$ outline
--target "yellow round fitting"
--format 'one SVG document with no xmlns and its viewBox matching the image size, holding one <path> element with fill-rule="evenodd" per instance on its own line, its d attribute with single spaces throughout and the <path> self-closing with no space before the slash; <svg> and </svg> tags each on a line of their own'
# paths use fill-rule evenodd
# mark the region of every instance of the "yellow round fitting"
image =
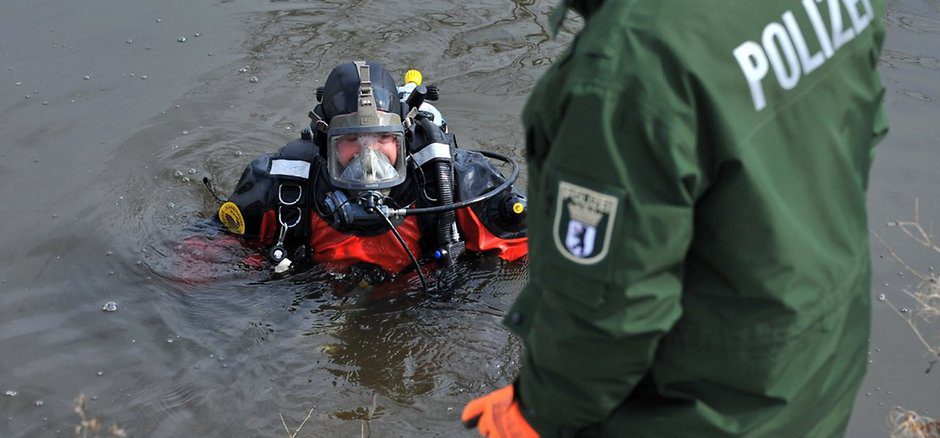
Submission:
<svg viewBox="0 0 940 438">
<path fill-rule="evenodd" d="M 522 214 L 524 210 L 524 206 L 522 203 L 518 202 L 512 205 L 512 211 L 516 214 Z"/>
<path fill-rule="evenodd" d="M 237 205 L 232 202 L 226 202 L 219 208 L 218 216 L 221 222 L 233 233 L 241 235 L 245 233 L 245 221 Z"/>
<path fill-rule="evenodd" d="M 413 70 L 408 70 L 404 76 L 404 80 L 406 84 L 409 83 L 415 83 L 415 85 L 421 85 L 423 79 L 422 75 L 419 70 L 411 69 Z"/>
</svg>

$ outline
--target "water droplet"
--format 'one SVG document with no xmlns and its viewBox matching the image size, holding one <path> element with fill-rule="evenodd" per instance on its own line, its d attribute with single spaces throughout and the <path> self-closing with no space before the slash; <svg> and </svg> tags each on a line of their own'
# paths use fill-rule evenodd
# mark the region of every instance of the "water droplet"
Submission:
<svg viewBox="0 0 940 438">
<path fill-rule="evenodd" d="M 83 79 L 86 80 L 90 80 L 91 78 L 91 76 L 86 74 L 86 75 L 83 76 Z"/>
<path fill-rule="evenodd" d="M 73 99 L 69 102 L 72 103 L 74 104 L 76 101 Z"/>
<path fill-rule="evenodd" d="M 194 368 L 198 370 L 199 368 L 200 370 L 200 365 L 196 364 L 198 365 L 195 365 Z"/>
<path fill-rule="evenodd" d="M 112 251 L 106 251 L 106 256 L 110 256 L 114 254 L 113 253 Z"/>
<path fill-rule="evenodd" d="M 39 163 L 39 159 L 34 159 L 33 162 L 35 163 Z"/>
<path fill-rule="evenodd" d="M 209 51 L 208 56 L 214 56 L 214 53 L 212 52 L 210 52 Z"/>
<path fill-rule="evenodd" d="M 96 396 L 92 396 L 91 399 L 93 401 L 97 401 L 98 397 Z"/>
<path fill-rule="evenodd" d="M 188 130 L 184 130 L 180 133 L 185 136 L 185 135 L 189 135 L 189 131 Z"/>
<path fill-rule="evenodd" d="M 21 86 L 22 84 L 22 82 L 16 82 L 15 86 L 16 85 L 17 86 Z"/>
<path fill-rule="evenodd" d="M 166 341 L 168 343 L 173 343 L 174 341 L 175 340 L 171 338 L 167 338 Z"/>
<path fill-rule="evenodd" d="M 882 293 L 878 295 L 878 300 L 881 302 L 885 302 L 886 300 L 886 295 Z"/>
<path fill-rule="evenodd" d="M 133 40 L 131 39 L 127 39 L 126 42 L 126 44 L 132 44 L 133 42 Z"/>
<path fill-rule="evenodd" d="M 148 46 L 144 48 L 146 49 L 145 50 L 149 51 L 149 50 L 153 49 L 152 48 Z"/>
<path fill-rule="evenodd" d="M 148 76 L 146 75 L 141 75 L 140 79 L 143 80 L 149 79 L 148 78 Z"/>
<path fill-rule="evenodd" d="M 241 156 L 242 154 L 242 152 L 240 151 L 235 151 L 235 155 L 237 156 Z"/>
<path fill-rule="evenodd" d="M 171 202 L 167 204 L 168 208 L 176 208 L 176 204 L 172 202 Z"/>
<path fill-rule="evenodd" d="M 194 37 L 200 37 L 201 35 L 201 33 L 198 33 L 198 32 L 194 34 Z"/>
<path fill-rule="evenodd" d="M 187 40 L 187 38 L 182 36 L 178 38 L 177 41 L 181 43 L 185 43 Z"/>
<path fill-rule="evenodd" d="M 909 309 L 905 307 L 906 308 L 901 308 L 901 313 L 908 313 L 909 311 Z"/>
<path fill-rule="evenodd" d="M 116 302 L 112 301 L 108 301 L 110 302 L 105 303 L 103 307 L 102 308 L 103 311 L 108 312 L 114 312 L 118 310 L 118 306 Z"/>
<path fill-rule="evenodd" d="M 191 182 L 191 179 L 188 177 L 184 177 L 183 179 L 182 177 L 182 182 L 187 183 Z"/>
<path fill-rule="evenodd" d="M 245 73 L 249 70 L 249 66 L 244 66 L 237 71 L 241 73 Z"/>
<path fill-rule="evenodd" d="M 174 174 L 175 177 L 183 177 L 183 173 L 181 171 L 177 170 Z"/>
<path fill-rule="evenodd" d="M 48 105 L 48 101 L 44 101 L 43 100 L 42 105 Z"/>
<path fill-rule="evenodd" d="M 901 277 L 903 277 L 903 272 L 898 272 L 898 276 Z"/>
<path fill-rule="evenodd" d="M 34 403 L 35 406 L 37 407 L 41 407 L 44 405 L 44 401 L 42 400 L 36 400 Z M 45 422 L 45 419 L 44 420 Z"/>
<path fill-rule="evenodd" d="M 180 109 L 180 105 L 176 104 L 178 105 L 174 105 L 175 110 L 176 109 Z"/>
<path fill-rule="evenodd" d="M 889 283 L 885 282 L 884 285 L 885 287 L 889 286 Z"/>
<path fill-rule="evenodd" d="M 109 271 L 109 275 L 114 275 L 115 273 L 115 271 Z"/>
<path fill-rule="evenodd" d="M 28 95 L 25 96 L 26 99 L 30 99 L 30 96 Z"/>
<path fill-rule="evenodd" d="M 188 171 L 189 174 L 191 175 L 195 175 L 197 173 L 196 169 L 192 168 L 191 167 Z"/>
<path fill-rule="evenodd" d="M 157 18 L 156 21 L 158 23 L 162 23 L 163 20 L 159 18 Z"/>
<path fill-rule="evenodd" d="M 256 76 L 253 76 L 249 77 L 249 82 L 252 83 L 256 83 L 258 82 L 258 78 Z"/>
<path fill-rule="evenodd" d="M 99 377 L 104 375 L 103 371 L 98 371 L 97 373 L 97 377 L 98 375 Z"/>
<path fill-rule="evenodd" d="M 871 395 L 870 391 L 869 393 L 868 391 L 866 394 L 867 397 L 870 397 Z"/>
<path fill-rule="evenodd" d="M 7 390 L 5 393 L 5 395 L 10 397 L 14 397 L 18 395 L 17 391 L 13 390 Z"/>
<path fill-rule="evenodd" d="M 882 253 L 883 254 L 879 254 L 879 258 L 884 259 L 884 254 Z"/>
<path fill-rule="evenodd" d="M 133 73 L 130 73 L 129 76 L 133 78 L 134 77 L 135 77 L 137 76 Z"/>
<path fill-rule="evenodd" d="M 887 395 L 893 395 L 893 391 L 889 391 L 891 390 L 887 391 Z"/>
</svg>

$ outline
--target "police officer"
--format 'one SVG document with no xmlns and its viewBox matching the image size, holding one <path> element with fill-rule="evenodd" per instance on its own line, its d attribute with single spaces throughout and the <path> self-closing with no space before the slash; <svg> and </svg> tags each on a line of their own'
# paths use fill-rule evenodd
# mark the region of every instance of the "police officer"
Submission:
<svg viewBox="0 0 940 438">
<path fill-rule="evenodd" d="M 583 30 L 535 87 L 523 113 L 528 146 L 531 251 L 529 281 L 503 322 L 525 342 L 520 374 L 515 384 L 470 402 L 461 419 L 488 437 L 577 436 L 672 437 L 829 437 L 842 435 L 865 371 L 870 319 L 870 268 L 865 196 L 874 146 L 888 130 L 882 108 L 883 87 L 876 70 L 884 34 L 882 0 L 729 1 L 567 0 L 554 16 L 556 28 L 568 6 L 586 18 Z"/>
<path fill-rule="evenodd" d="M 335 66 L 318 96 L 321 101 L 311 113 L 311 126 L 277 153 L 259 156 L 246 168 L 228 201 L 221 206 L 218 216 L 229 231 L 267 248 L 276 273 L 285 272 L 295 262 L 310 259 L 339 271 L 363 264 L 378 267 L 388 274 L 397 274 L 410 267 L 417 268 L 421 258 L 434 258 L 447 263 L 464 249 L 494 253 L 506 260 L 518 260 L 528 252 L 525 230 L 526 200 L 486 156 L 509 160 L 496 154 L 459 149 L 439 112 L 423 100 L 431 95 L 420 83 L 420 74 L 402 93 L 384 66 L 374 62 L 356 61 Z"/>
</svg>

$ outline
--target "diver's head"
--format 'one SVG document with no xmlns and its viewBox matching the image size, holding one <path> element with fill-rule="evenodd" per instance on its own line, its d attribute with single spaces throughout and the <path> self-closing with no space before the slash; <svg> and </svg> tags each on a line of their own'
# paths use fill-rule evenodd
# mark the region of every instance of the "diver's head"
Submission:
<svg viewBox="0 0 940 438">
<path fill-rule="evenodd" d="M 390 73 L 379 63 L 358 61 L 339 65 L 330 74 L 325 85 L 320 109 L 328 128 L 326 132 L 326 153 L 328 174 L 331 182 L 336 187 L 355 191 L 388 189 L 404 182 L 406 175 L 404 130 L 401 117 L 401 106 L 397 92 L 397 87 Z"/>
</svg>

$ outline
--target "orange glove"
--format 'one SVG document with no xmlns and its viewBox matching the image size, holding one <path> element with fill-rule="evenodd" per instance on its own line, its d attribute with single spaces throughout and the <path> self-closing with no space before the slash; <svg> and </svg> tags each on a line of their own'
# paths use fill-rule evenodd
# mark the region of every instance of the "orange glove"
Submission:
<svg viewBox="0 0 940 438">
<path fill-rule="evenodd" d="M 463 409 L 461 420 L 466 428 L 477 428 L 481 436 L 489 438 L 539 438 L 538 434 L 529 424 L 522 415 L 518 400 L 514 397 L 514 385 L 509 385 L 484 396 L 473 400 Z"/>
</svg>

